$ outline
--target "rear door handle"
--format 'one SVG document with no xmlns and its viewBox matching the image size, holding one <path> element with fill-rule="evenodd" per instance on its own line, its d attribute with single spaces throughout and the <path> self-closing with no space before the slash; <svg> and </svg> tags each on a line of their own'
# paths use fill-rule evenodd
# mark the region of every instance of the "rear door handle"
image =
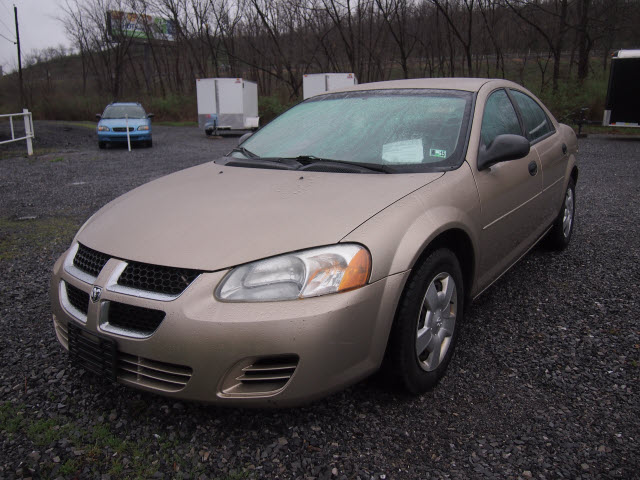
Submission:
<svg viewBox="0 0 640 480">
<path fill-rule="evenodd" d="M 562 145 L 562 149 L 563 155 L 566 155 L 567 153 L 567 148 L 566 144 L 563 143 Z"/>
<path fill-rule="evenodd" d="M 531 161 L 528 166 L 529 173 L 531 176 L 535 176 L 537 174 L 538 168 L 537 164 L 535 161 Z"/>
</svg>

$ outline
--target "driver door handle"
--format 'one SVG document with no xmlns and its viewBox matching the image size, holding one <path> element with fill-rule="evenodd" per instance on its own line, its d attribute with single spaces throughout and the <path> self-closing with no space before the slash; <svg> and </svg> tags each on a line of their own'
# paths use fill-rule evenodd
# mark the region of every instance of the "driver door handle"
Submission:
<svg viewBox="0 0 640 480">
<path fill-rule="evenodd" d="M 531 176 L 535 176 L 537 174 L 538 168 L 537 164 L 535 161 L 531 161 L 528 166 L 529 173 Z"/>
</svg>

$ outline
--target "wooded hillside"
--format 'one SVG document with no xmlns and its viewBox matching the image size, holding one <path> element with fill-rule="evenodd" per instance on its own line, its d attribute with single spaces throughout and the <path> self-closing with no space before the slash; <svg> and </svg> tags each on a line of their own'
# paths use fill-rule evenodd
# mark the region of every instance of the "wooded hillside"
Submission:
<svg viewBox="0 0 640 480">
<path fill-rule="evenodd" d="M 581 97 L 596 111 L 606 92 L 606 71 L 610 55 L 615 49 L 640 47 L 640 2 L 629 0 L 194 0 L 67 0 L 62 15 L 67 33 L 74 43 L 74 54 L 53 49 L 30 56 L 25 73 L 26 103 L 42 118 L 88 118 L 114 99 L 141 100 L 162 117 L 192 119 L 195 115 L 195 79 L 207 77 L 242 77 L 258 82 L 263 116 L 273 114 L 302 97 L 302 75 L 309 72 L 354 72 L 360 83 L 399 78 L 448 76 L 505 77 L 523 84 L 550 102 L 559 116 L 579 104 Z M 1 110 L 16 110 L 20 104 L 15 74 L 2 78 Z M 151 16 L 169 21 L 170 33 L 158 31 Z M 114 25 L 114 17 L 125 23 L 137 22 L 138 32 L 133 34 L 122 25 Z M 107 12 L 135 13 L 117 17 Z"/>
</svg>

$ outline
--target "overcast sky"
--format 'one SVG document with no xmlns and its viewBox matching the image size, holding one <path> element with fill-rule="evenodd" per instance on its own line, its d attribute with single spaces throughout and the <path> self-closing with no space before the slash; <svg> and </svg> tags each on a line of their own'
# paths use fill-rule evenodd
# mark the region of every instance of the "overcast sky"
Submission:
<svg viewBox="0 0 640 480">
<path fill-rule="evenodd" d="M 25 55 L 36 49 L 41 50 L 48 47 L 54 47 L 62 44 L 68 47 L 72 44 L 66 37 L 63 25 L 58 19 L 62 14 L 61 7 L 61 0 L 0 0 L 0 41 L 0 62 L 5 74 L 17 68 L 17 48 L 12 42 L 15 38 L 14 4 L 18 9 L 18 17 L 22 56 L 24 65 Z"/>
</svg>

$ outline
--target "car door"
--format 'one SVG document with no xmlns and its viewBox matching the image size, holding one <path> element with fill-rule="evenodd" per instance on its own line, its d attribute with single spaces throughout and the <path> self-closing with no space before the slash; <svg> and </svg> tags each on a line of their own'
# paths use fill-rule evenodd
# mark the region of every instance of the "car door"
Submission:
<svg viewBox="0 0 640 480">
<path fill-rule="evenodd" d="M 500 163 L 479 171 L 476 165 L 473 169 L 481 205 L 481 221 L 482 225 L 480 261 L 478 273 L 478 286 L 482 289 L 491 283 L 525 252 L 535 240 L 536 232 L 542 217 L 539 201 L 542 189 L 542 177 L 540 173 L 540 161 L 536 151 L 532 149 L 526 157 Z M 485 104 L 480 137 L 480 145 L 488 146 L 498 135 L 505 134 L 523 135 L 522 124 L 511 100 L 505 89 L 497 89 L 489 95 Z"/>
<path fill-rule="evenodd" d="M 515 89 L 510 89 L 510 94 L 520 112 L 526 135 L 540 159 L 541 164 L 542 186 L 541 207 L 543 211 L 543 220 L 540 225 L 539 234 L 549 226 L 557 215 L 564 193 L 564 177 L 569 157 L 568 148 L 543 109 L 536 100 L 527 94 Z"/>
</svg>

